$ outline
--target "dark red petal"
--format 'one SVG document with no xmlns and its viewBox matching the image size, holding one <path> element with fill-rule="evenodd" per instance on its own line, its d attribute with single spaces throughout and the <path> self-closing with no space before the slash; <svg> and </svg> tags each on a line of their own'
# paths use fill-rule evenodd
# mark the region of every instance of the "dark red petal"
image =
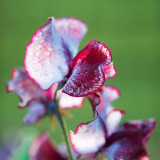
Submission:
<svg viewBox="0 0 160 160">
<path fill-rule="evenodd" d="M 78 51 L 79 44 L 82 39 L 86 33 L 88 28 L 81 20 L 75 18 L 69 17 L 67 18 L 60 18 L 55 20 L 55 24 L 56 28 L 57 31 L 64 41 L 71 55 L 72 59 L 77 55 Z"/>
<path fill-rule="evenodd" d="M 109 156 L 112 159 L 117 160 L 121 159 L 130 160 L 141 158 L 147 155 L 148 155 L 146 149 L 146 141 L 147 141 L 149 137 L 148 136 L 155 126 L 155 120 L 151 119 L 150 120 L 140 121 L 135 121 L 130 123 L 126 123 L 122 125 L 119 129 L 108 138 L 107 137 L 107 142 L 105 146 L 103 151 L 105 155 Z M 147 136 L 147 140 L 146 138 Z"/>
<path fill-rule="evenodd" d="M 64 109 L 75 108 L 79 108 L 83 107 L 84 97 L 73 97 L 66 94 L 61 91 L 63 90 L 59 90 L 56 95 L 56 97 L 59 107 Z"/>
<path fill-rule="evenodd" d="M 29 151 L 30 160 L 65 160 L 65 158 L 63 158 L 57 150 L 52 144 L 47 134 L 45 133 L 43 133 L 35 139 L 32 144 Z"/>
<path fill-rule="evenodd" d="M 36 81 L 43 89 L 48 89 L 52 84 L 60 81 L 64 79 L 64 77 L 68 74 L 69 70 L 68 63 L 67 63 L 69 59 L 68 54 L 68 52 L 63 41 L 57 32 L 55 26 L 54 22 L 54 18 L 49 18 L 50 21 L 42 27 L 36 31 L 36 32 L 32 37 L 30 43 L 27 45 L 26 50 L 24 63 L 25 65 L 25 69 L 30 77 Z"/>
<path fill-rule="evenodd" d="M 22 102 L 19 105 L 20 108 L 23 107 L 27 106 L 29 102 L 33 101 L 34 100 L 46 99 L 46 95 L 44 91 L 31 79 L 30 79 L 26 73 L 23 68 L 14 68 L 12 71 L 11 79 L 7 84 L 7 91 L 9 92 L 13 92 L 17 93 L 17 94 L 20 98 Z"/>
<path fill-rule="evenodd" d="M 137 121 L 136 119 L 136 121 L 132 121 L 129 123 L 125 123 L 124 126 L 121 126 L 128 129 L 128 128 L 132 128 L 135 127 L 139 130 L 140 130 L 143 137 L 143 143 L 145 147 L 146 143 L 152 134 L 153 132 L 153 130 L 156 124 L 156 121 L 154 119 L 150 119 L 148 120 L 143 120 L 145 121 L 141 120 Z"/>
<path fill-rule="evenodd" d="M 63 92 L 72 96 L 78 97 L 83 96 L 85 96 L 91 94 L 95 92 L 100 88 L 101 88 L 104 83 L 105 79 L 105 76 L 101 67 L 105 65 L 107 65 L 111 63 L 112 59 L 111 53 L 104 43 L 103 43 L 96 41 L 93 40 L 76 56 L 73 62 L 73 68 L 72 73 L 64 87 Z"/>
</svg>

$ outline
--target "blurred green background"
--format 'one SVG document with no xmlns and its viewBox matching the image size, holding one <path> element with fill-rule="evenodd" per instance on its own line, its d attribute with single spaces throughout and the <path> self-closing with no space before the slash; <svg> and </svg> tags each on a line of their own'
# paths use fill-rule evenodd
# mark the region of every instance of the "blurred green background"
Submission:
<svg viewBox="0 0 160 160">
<path fill-rule="evenodd" d="M 137 119 L 145 119 L 154 117 L 157 121 L 156 129 L 148 143 L 147 147 L 151 155 L 151 160 L 159 160 L 160 154 L 159 150 L 160 146 L 160 93 L 160 81 L 159 68 L 160 55 L 159 51 L 160 27 L 160 1 L 156 0 L 136 0 L 132 1 L 126 0 L 109 0 L 67 0 L 30 0 L 26 1 L 22 0 L 0 0 L 0 19 L 1 23 L 0 28 L 1 33 L 0 36 L 0 102 L 0 140 L 8 132 L 13 133 L 22 129 L 26 128 L 22 123 L 22 119 L 27 111 L 27 108 L 21 110 L 16 107 L 19 101 L 17 95 L 13 93 L 9 94 L 5 93 L 5 85 L 10 76 L 11 69 L 16 66 L 23 66 L 24 55 L 26 46 L 29 42 L 31 37 L 35 32 L 39 28 L 47 22 L 47 17 L 53 16 L 56 18 L 69 16 L 78 18 L 82 20 L 88 25 L 89 29 L 80 46 L 79 50 L 83 48 L 91 40 L 96 40 L 104 42 L 109 47 L 111 51 L 117 72 L 117 76 L 105 82 L 120 89 L 121 93 L 121 97 L 113 103 L 115 107 L 125 110 L 126 114 L 122 121 Z M 92 120 L 92 116 L 91 108 L 87 100 L 83 109 L 73 109 L 69 111 L 73 114 L 73 118 L 67 120 L 68 128 L 74 130 L 79 123 L 85 122 Z M 46 118 L 40 126 L 35 126 L 27 127 L 28 129 L 47 130 L 49 131 L 52 138 L 58 144 L 61 140 L 60 128 L 57 126 L 53 132 L 50 128 L 49 119 Z"/>
</svg>

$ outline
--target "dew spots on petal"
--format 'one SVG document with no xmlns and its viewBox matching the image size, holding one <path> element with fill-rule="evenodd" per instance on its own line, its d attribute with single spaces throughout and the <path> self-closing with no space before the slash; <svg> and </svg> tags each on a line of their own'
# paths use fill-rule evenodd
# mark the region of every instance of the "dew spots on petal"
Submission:
<svg viewBox="0 0 160 160">
<path fill-rule="evenodd" d="M 101 124 L 99 119 L 95 119 L 95 120 L 86 124 L 80 124 L 77 128 L 75 133 L 71 132 L 70 133 L 70 137 L 72 146 L 75 152 L 82 154 L 85 154 L 97 152 L 100 147 L 105 143 L 105 135 L 104 130 L 102 124 Z"/>
<path fill-rule="evenodd" d="M 82 96 L 88 94 L 88 93 L 92 93 L 94 89 L 100 87 L 103 82 L 104 79 L 100 77 L 102 77 L 104 76 L 101 70 L 95 70 L 95 67 L 89 67 L 91 68 L 84 67 L 80 69 L 78 69 L 75 71 L 73 71 L 77 73 L 73 75 L 77 75 L 71 78 L 69 79 L 71 80 L 67 81 L 67 84 L 70 84 L 68 85 L 73 87 L 70 88 L 66 86 L 65 90 L 66 89 L 68 89 L 68 92 L 74 96 L 77 94 L 79 95 L 77 96 Z M 73 92 L 69 91 L 72 90 Z"/>
<path fill-rule="evenodd" d="M 52 84 L 61 80 L 67 75 L 69 70 L 65 53 L 66 53 L 65 47 L 63 46 L 62 41 L 60 37 L 55 30 L 54 23 L 51 21 L 39 29 L 37 31 L 32 38 L 30 43 L 29 44 L 26 49 L 25 64 L 25 68 L 29 75 L 44 89 L 48 89 Z"/>
<path fill-rule="evenodd" d="M 102 86 L 105 80 L 105 77 L 102 69 L 101 68 L 102 66 L 107 65 L 111 63 L 112 58 L 111 54 L 109 50 L 105 45 L 106 44 L 96 41 L 92 41 L 77 55 L 72 64 L 73 68 L 72 73 L 63 90 L 65 93 L 69 93 L 69 95 L 76 96 L 85 96 L 95 92 Z M 74 92 L 71 94 L 70 95 L 69 90 L 72 88 Z M 79 88 L 80 88 L 80 92 L 76 89 Z M 71 85 L 74 84 L 73 86 Z"/>
</svg>

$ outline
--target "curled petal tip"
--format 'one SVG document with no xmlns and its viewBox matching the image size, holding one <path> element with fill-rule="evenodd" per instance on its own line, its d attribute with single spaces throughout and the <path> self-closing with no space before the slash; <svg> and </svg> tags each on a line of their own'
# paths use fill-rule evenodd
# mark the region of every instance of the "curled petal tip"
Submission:
<svg viewBox="0 0 160 160">
<path fill-rule="evenodd" d="M 109 50 L 105 44 L 97 41 L 93 40 L 77 55 L 73 62 L 73 68 L 72 73 L 62 91 L 72 96 L 78 97 L 82 96 L 86 96 L 94 93 L 102 87 L 105 81 L 105 75 L 101 67 L 110 63 L 111 63 L 112 58 L 111 54 Z"/>
<path fill-rule="evenodd" d="M 116 76 L 117 72 L 116 73 L 115 67 L 113 62 L 110 63 L 110 64 L 103 66 L 102 65 L 102 69 L 105 75 L 105 80 L 109 79 L 110 78 L 114 78 L 112 77 Z"/>
<path fill-rule="evenodd" d="M 25 57 L 24 61 L 25 69 L 30 77 L 36 82 L 44 89 L 48 89 L 52 84 L 61 81 L 64 77 L 64 76 L 68 74 L 68 67 L 67 60 L 65 52 L 65 47 L 63 46 L 61 37 L 59 35 L 56 30 L 55 25 L 53 22 L 53 17 L 51 20 L 39 29 L 36 32 L 32 37 L 30 42 L 27 46 L 26 48 Z"/>
</svg>

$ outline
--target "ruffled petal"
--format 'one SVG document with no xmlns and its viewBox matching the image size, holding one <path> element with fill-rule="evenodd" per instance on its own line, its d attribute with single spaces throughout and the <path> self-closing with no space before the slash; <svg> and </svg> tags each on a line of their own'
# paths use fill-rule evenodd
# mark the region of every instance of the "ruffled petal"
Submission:
<svg viewBox="0 0 160 160">
<path fill-rule="evenodd" d="M 39 135 L 33 142 L 29 150 L 29 152 L 30 160 L 53 160 L 51 159 L 60 160 L 65 160 L 65 157 L 64 159 L 52 144 L 47 134 L 45 133 L 43 133 Z"/>
<path fill-rule="evenodd" d="M 111 103 L 118 98 L 119 98 L 120 94 L 120 93 L 119 89 L 116 88 L 112 86 L 106 85 L 107 86 L 103 86 L 98 92 L 101 96 L 101 102 L 100 100 L 101 104 L 101 105 L 105 105 Z"/>
<path fill-rule="evenodd" d="M 88 29 L 88 27 L 80 20 L 75 18 L 69 17 L 67 18 L 59 18 L 55 20 L 55 24 L 56 28 L 57 31 L 64 41 L 68 49 L 70 54 L 71 54 L 72 59 L 77 55 L 78 51 L 79 44 L 82 39 L 86 33 Z"/>
<path fill-rule="evenodd" d="M 99 95 L 99 99 L 100 103 L 96 106 L 91 106 L 94 108 L 96 108 L 96 111 L 103 122 L 105 127 L 106 127 L 107 132 L 107 136 L 111 135 L 117 128 L 122 117 L 124 113 L 124 111 L 116 109 L 114 109 L 111 105 L 111 103 L 115 100 L 120 96 L 120 92 L 117 88 L 110 86 L 104 86 L 96 93 Z M 96 99 L 95 97 L 94 99 Z"/>
<path fill-rule="evenodd" d="M 115 76 L 116 76 L 117 72 L 116 73 L 115 67 L 113 62 L 112 62 L 108 65 L 102 66 L 102 69 L 105 75 L 105 80 L 106 80 Z"/>
<path fill-rule="evenodd" d="M 20 98 L 21 99 L 21 103 L 19 105 L 20 108 L 27 106 L 31 101 L 35 100 L 46 99 L 46 96 L 44 91 L 31 79 L 30 79 L 26 73 L 23 68 L 14 68 L 12 71 L 11 79 L 7 84 L 7 91 L 9 92 L 13 92 L 17 93 L 17 94 Z"/>
<path fill-rule="evenodd" d="M 145 147 L 146 145 L 146 143 L 152 134 L 155 126 L 156 124 L 156 123 L 155 119 L 151 119 L 147 120 L 140 120 L 132 121 L 129 123 L 125 123 L 125 125 L 121 127 L 122 129 L 125 128 L 132 128 L 133 126 L 137 128 L 137 129 L 141 131 L 143 138 L 143 143 Z"/>
<path fill-rule="evenodd" d="M 73 150 L 77 153 L 82 154 L 87 154 L 94 153 L 98 152 L 101 147 L 105 144 L 106 140 L 107 137 L 116 130 L 120 120 L 123 114 L 123 111 L 114 109 L 111 105 L 111 102 L 117 98 L 118 98 L 120 93 L 118 89 L 111 86 L 103 86 L 99 91 L 93 94 L 88 96 L 89 99 L 92 105 L 93 109 L 95 115 L 93 121 L 84 124 L 80 124 L 77 128 L 75 132 L 76 133 L 70 132 L 70 138 Z"/>
<path fill-rule="evenodd" d="M 43 89 L 48 89 L 52 84 L 63 80 L 66 75 L 67 75 L 69 71 L 68 62 L 69 61 L 68 52 L 62 39 L 57 32 L 55 26 L 54 22 L 54 18 L 49 18 L 50 21 L 42 27 L 36 31 L 36 33 L 32 36 L 31 41 L 27 46 L 26 49 L 24 64 L 25 64 L 25 69 L 30 77 L 36 81 Z"/>
<path fill-rule="evenodd" d="M 100 89 L 104 83 L 105 79 L 105 76 L 101 67 L 105 65 L 107 65 L 111 63 L 112 59 L 111 53 L 104 43 L 103 43 L 96 41 L 93 40 L 76 56 L 73 62 L 73 66 L 72 64 L 73 69 L 71 75 L 68 80 L 64 87 L 63 92 L 72 96 L 79 97 L 88 95 L 93 93 Z"/>
<path fill-rule="evenodd" d="M 44 116 L 46 112 L 46 108 L 45 108 L 44 104 L 37 102 L 32 102 L 30 105 L 29 109 L 26 115 L 23 120 L 23 121 L 25 125 L 29 125 L 33 124 L 43 116 Z"/>
<path fill-rule="evenodd" d="M 85 97 L 73 97 L 66 94 L 61 91 L 63 90 L 59 90 L 57 93 L 56 98 L 58 102 L 59 107 L 64 109 L 75 108 L 81 108 L 83 106 L 84 98 Z"/>
<path fill-rule="evenodd" d="M 109 135 L 115 131 L 116 130 L 119 123 L 124 113 L 124 111 L 116 109 L 114 109 L 111 105 L 111 103 L 115 100 L 120 96 L 120 92 L 117 88 L 110 86 L 103 86 L 100 90 L 93 94 L 88 96 L 90 102 L 91 102 L 93 109 L 94 113 L 97 112 L 100 117 L 105 125 L 107 129 L 108 135 Z"/>
<path fill-rule="evenodd" d="M 107 129 L 112 128 L 110 131 L 108 130 L 109 133 L 114 132 L 112 131 L 116 129 L 116 127 L 118 125 L 118 121 L 120 121 L 120 120 L 122 116 L 123 111 L 119 110 L 114 110 L 114 109 L 111 105 L 111 103 L 115 100 L 120 96 L 120 92 L 117 88 L 110 86 L 104 86 L 96 93 L 99 94 L 100 100 L 100 102 L 98 106 L 94 106 L 96 107 L 96 111 L 103 121 Z M 110 122 L 110 118 L 111 120 L 111 125 Z M 117 122 L 117 124 L 117 125 L 115 125 L 112 124 L 116 124 Z M 115 126 L 115 128 L 113 128 L 113 126 Z M 117 117 L 114 116 L 117 115 Z M 108 127 L 111 126 L 112 126 L 112 127 Z"/>
<path fill-rule="evenodd" d="M 71 131 L 70 132 L 70 139 L 72 147 L 74 151 L 75 152 L 79 154 L 85 154 L 94 153 L 98 151 L 105 143 L 105 131 L 100 119 L 97 117 L 96 119 L 91 122 L 84 124 L 84 123 L 79 125 L 76 130 L 75 133 Z"/>
<path fill-rule="evenodd" d="M 104 147 L 103 153 L 108 156 L 112 159 L 117 160 L 121 159 L 130 160 L 146 157 L 147 154 L 148 156 L 146 149 L 146 143 L 153 130 L 155 126 L 155 120 L 151 119 L 150 120 L 140 121 L 135 121 L 130 123 L 126 123 L 122 125 L 119 129 L 108 138 L 107 137 L 107 142 L 105 146 Z"/>
</svg>

